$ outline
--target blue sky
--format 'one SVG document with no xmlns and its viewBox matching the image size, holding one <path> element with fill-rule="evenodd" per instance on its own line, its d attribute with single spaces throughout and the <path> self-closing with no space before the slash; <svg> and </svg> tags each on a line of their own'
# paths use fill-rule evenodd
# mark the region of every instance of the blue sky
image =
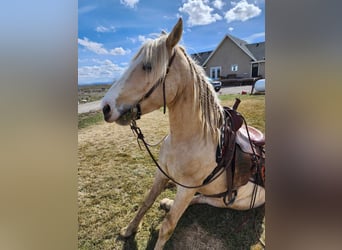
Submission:
<svg viewBox="0 0 342 250">
<path fill-rule="evenodd" d="M 170 32 L 180 16 L 184 20 L 184 30 L 182 39 L 180 43 L 184 46 L 189 54 L 211 50 L 215 49 L 226 34 L 230 34 L 251 43 L 265 41 L 265 0 L 238 0 L 232 1 L 218 0 L 99 0 L 79 0 L 78 9 L 78 83 L 83 84 L 105 82 L 112 82 L 119 77 L 128 65 L 130 60 L 146 40 L 155 38 L 163 30 Z"/>
</svg>

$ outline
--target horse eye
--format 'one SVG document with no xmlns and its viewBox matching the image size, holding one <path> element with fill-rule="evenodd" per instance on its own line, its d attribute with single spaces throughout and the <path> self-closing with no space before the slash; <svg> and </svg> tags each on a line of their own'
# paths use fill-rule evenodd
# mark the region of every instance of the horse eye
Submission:
<svg viewBox="0 0 342 250">
<path fill-rule="evenodd" d="M 144 63 L 143 66 L 143 70 L 147 72 L 151 72 L 152 71 L 152 67 L 151 63 Z"/>
</svg>

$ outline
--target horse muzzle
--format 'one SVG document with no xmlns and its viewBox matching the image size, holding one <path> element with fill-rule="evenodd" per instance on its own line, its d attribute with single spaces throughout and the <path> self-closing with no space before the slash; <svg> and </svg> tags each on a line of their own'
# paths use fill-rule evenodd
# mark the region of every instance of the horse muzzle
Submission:
<svg viewBox="0 0 342 250">
<path fill-rule="evenodd" d="M 115 121 L 117 124 L 125 126 L 125 125 L 129 125 L 132 120 L 133 120 L 133 116 L 134 116 L 131 110 L 130 109 L 121 114 L 117 120 Z"/>
<path fill-rule="evenodd" d="M 123 112 L 121 112 L 116 108 L 114 106 L 104 102 L 102 104 L 102 110 L 104 118 L 105 121 L 109 123 L 115 122 L 119 119 Z"/>
<path fill-rule="evenodd" d="M 107 104 L 103 106 L 102 110 L 104 117 L 105 121 L 107 122 L 111 122 L 110 120 L 112 113 L 110 105 Z"/>
<path fill-rule="evenodd" d="M 139 104 L 132 106 L 121 113 L 120 117 L 116 120 L 116 124 L 117 123 L 121 125 L 128 125 L 132 122 L 131 121 L 140 119 L 141 115 L 141 109 Z"/>
<path fill-rule="evenodd" d="M 106 122 L 115 122 L 120 125 L 128 125 L 132 122 L 131 121 L 140 119 L 141 113 L 141 109 L 139 104 L 133 105 L 134 106 L 128 105 L 126 105 L 122 107 L 117 110 L 112 110 L 111 106 L 108 104 L 104 104 L 102 110 L 103 114 Z"/>
<path fill-rule="evenodd" d="M 134 105 L 136 106 L 130 106 L 118 112 L 120 113 L 117 119 L 113 120 L 110 119 L 112 119 L 112 115 L 110 113 L 107 117 L 106 113 L 107 115 L 106 105 L 103 109 L 104 116 L 106 121 L 108 122 L 115 121 L 117 124 L 125 126 L 125 125 L 129 125 L 131 122 L 131 121 L 140 119 L 141 112 L 140 111 L 140 106 L 138 105 Z"/>
</svg>

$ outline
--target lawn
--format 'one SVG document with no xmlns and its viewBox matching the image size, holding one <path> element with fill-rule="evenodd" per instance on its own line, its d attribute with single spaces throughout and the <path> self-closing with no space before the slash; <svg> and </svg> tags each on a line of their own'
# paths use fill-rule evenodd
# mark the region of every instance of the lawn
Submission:
<svg viewBox="0 0 342 250">
<path fill-rule="evenodd" d="M 136 235 L 128 240 L 124 240 L 119 237 L 119 230 L 128 224 L 135 214 L 145 195 L 151 187 L 156 168 L 146 152 L 140 150 L 135 138 L 128 126 L 123 127 L 115 124 L 108 124 L 102 121 L 100 112 L 79 116 L 78 149 L 79 153 L 78 180 L 79 226 L 78 239 L 79 249 L 153 249 L 158 233 L 158 228 L 165 215 L 164 211 L 159 209 L 159 201 L 165 197 L 172 198 L 175 193 L 175 188 L 169 187 L 158 197 L 154 205 L 146 214 Z M 248 211 L 237 211 L 212 207 L 205 205 L 194 205 L 188 208 L 180 220 L 173 235 L 164 249 L 263 249 L 265 238 L 265 211 L 264 206 Z M 265 123 L 265 96 L 238 96 L 242 101 L 238 109 L 245 117 L 248 123 L 264 131 Z M 168 133 L 168 115 L 163 115 L 162 110 L 158 110 L 144 116 L 138 122 L 147 140 L 151 143 L 157 142 Z M 222 105 L 232 106 L 237 95 L 224 95 L 220 97 Z M 154 148 L 154 153 L 158 156 L 158 148 Z"/>
</svg>

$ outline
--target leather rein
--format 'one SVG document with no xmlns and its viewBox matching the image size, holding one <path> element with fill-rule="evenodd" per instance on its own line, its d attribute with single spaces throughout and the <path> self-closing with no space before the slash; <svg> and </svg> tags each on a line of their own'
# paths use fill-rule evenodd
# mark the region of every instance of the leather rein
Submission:
<svg viewBox="0 0 342 250">
<path fill-rule="evenodd" d="M 131 124 L 130 125 L 131 129 L 136 136 L 137 136 L 137 140 L 140 147 L 139 139 L 140 140 L 141 140 L 151 158 L 159 170 L 170 180 L 176 184 L 182 187 L 190 189 L 199 188 L 207 185 L 211 183 L 219 177 L 225 170 L 225 168 L 221 168 L 219 173 L 217 175 L 218 170 L 216 167 L 211 174 L 205 179 L 201 185 L 191 186 L 185 185 L 177 181 L 165 172 L 161 167 L 149 148 L 149 144 L 145 141 L 144 136 L 141 130 L 137 125 L 135 120 L 132 120 Z M 229 160 L 231 161 L 233 157 Z"/>
</svg>

